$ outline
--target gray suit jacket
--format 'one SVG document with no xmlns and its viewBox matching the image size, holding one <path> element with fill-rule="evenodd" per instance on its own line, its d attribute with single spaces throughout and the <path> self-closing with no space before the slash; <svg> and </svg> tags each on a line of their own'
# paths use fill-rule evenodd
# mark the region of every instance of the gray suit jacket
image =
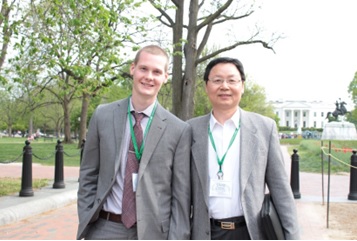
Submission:
<svg viewBox="0 0 357 241">
<path fill-rule="evenodd" d="M 261 226 L 260 213 L 264 197 L 266 183 L 269 189 L 280 217 L 284 230 L 286 239 L 299 239 L 298 222 L 294 199 L 284 167 L 284 163 L 275 122 L 273 120 L 263 116 L 240 109 L 241 126 L 240 131 L 240 181 L 241 199 L 243 210 L 249 233 L 252 239 L 265 239 Z M 208 130 L 210 115 L 195 118 L 188 121 L 192 128 L 191 170 L 192 184 L 192 200 L 193 210 L 192 214 L 191 235 L 191 239 L 210 239 L 209 189 L 208 162 Z M 234 150 L 232 145 L 230 151 Z"/>
<path fill-rule="evenodd" d="M 189 219 L 190 209 L 190 160 L 191 130 L 190 126 L 167 111 L 160 105 L 158 105 L 149 131 L 146 138 L 146 142 L 138 173 L 138 184 L 136 194 L 137 221 L 138 239 L 188 239 L 190 235 Z M 128 98 L 108 104 L 100 105 L 92 116 L 86 141 L 80 171 L 80 178 L 78 194 L 78 209 L 79 223 L 77 239 L 83 238 L 93 222 L 97 219 L 104 202 L 114 183 L 121 163 L 121 153 L 128 150 L 120 150 L 122 143 L 127 117 Z"/>
</svg>

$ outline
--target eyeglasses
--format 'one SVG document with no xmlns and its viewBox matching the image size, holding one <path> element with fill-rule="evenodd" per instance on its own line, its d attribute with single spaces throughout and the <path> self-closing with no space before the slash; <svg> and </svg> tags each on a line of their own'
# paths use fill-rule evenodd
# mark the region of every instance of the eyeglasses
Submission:
<svg viewBox="0 0 357 241">
<path fill-rule="evenodd" d="M 213 79 L 209 79 L 213 84 L 219 86 L 223 84 L 225 82 L 229 85 L 234 86 L 238 85 L 242 80 L 234 79 L 226 79 L 217 78 Z"/>
</svg>

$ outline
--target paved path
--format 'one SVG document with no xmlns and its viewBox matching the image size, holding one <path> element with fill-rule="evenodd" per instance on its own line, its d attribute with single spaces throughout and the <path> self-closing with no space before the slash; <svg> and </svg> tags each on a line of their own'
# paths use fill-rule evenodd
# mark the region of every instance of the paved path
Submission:
<svg viewBox="0 0 357 241">
<path fill-rule="evenodd" d="M 78 168 L 65 167 L 64 174 L 66 182 L 66 189 L 73 189 L 68 191 L 64 190 L 53 190 L 50 186 L 42 191 L 47 193 L 52 192 L 52 196 L 57 195 L 56 200 L 70 192 L 72 200 L 63 205 L 59 205 L 55 208 L 49 210 L 11 223 L 5 224 L 0 226 L 0 240 L 70 240 L 76 238 L 76 231 L 78 222 L 77 218 L 76 201 L 74 197 L 78 183 L 74 183 L 78 175 Z M 324 176 L 324 201 L 322 198 L 322 174 L 300 173 L 300 187 L 301 199 L 296 199 L 296 203 L 301 230 L 302 239 L 307 240 L 316 240 L 329 239 L 330 229 L 326 229 L 326 217 L 327 211 L 326 207 L 327 183 L 327 175 Z M 331 184 L 330 188 L 331 196 L 330 201 L 333 202 L 357 203 L 356 201 L 350 201 L 346 198 L 349 192 L 349 174 L 344 175 L 331 176 Z M 21 164 L 0 164 L 0 177 L 8 176 L 17 177 L 21 176 Z M 33 165 L 33 178 L 46 178 L 53 179 L 53 167 L 48 167 Z M 6 202 L 13 200 L 20 202 L 28 202 L 33 197 L 18 197 L 18 194 L 12 197 L 8 197 L 0 198 L 0 217 L 2 203 L 6 206 Z M 284 145 L 282 148 L 286 162 L 286 171 L 290 177 L 290 155 Z M 42 190 L 35 192 L 35 198 L 41 195 Z"/>
<path fill-rule="evenodd" d="M 77 210 L 75 201 L 70 204 L 52 211 L 48 211 L 38 215 L 22 220 L 15 223 L 2 226 L 0 226 L 0 239 L 3 240 L 75 240 L 78 221 L 77 216 L 76 210 Z"/>
<path fill-rule="evenodd" d="M 40 178 L 46 178 L 50 179 L 49 186 L 37 191 L 35 189 L 33 197 L 19 197 L 18 193 L 11 196 L 0 198 L 0 236 L 0 240 L 71 240 L 76 239 L 76 232 L 78 223 L 76 201 L 76 196 L 78 185 L 79 167 L 64 167 L 64 175 L 65 189 L 52 189 L 54 177 L 54 166 L 44 166 L 37 164 L 33 164 L 32 173 L 33 179 Z M 0 164 L 0 177 L 21 177 L 22 167 L 22 163 L 14 163 L 10 164 Z M 2 212 L 1 209 L 11 205 L 14 209 L 8 209 Z M 26 218 L 15 220 L 20 215 Z M 9 223 L 1 226 L 1 221 Z M 24 210 L 30 206 L 32 210 Z M 30 203 L 30 205 L 22 205 L 25 203 Z"/>
</svg>

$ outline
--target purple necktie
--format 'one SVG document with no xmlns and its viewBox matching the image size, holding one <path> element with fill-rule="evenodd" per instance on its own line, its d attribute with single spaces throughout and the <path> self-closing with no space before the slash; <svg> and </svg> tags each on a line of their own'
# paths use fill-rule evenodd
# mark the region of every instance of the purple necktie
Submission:
<svg viewBox="0 0 357 241">
<path fill-rule="evenodd" d="M 136 208 L 135 193 L 133 190 L 132 177 L 132 173 L 138 173 L 139 164 L 135 154 L 134 146 L 133 145 L 133 141 L 131 140 L 129 145 L 129 149 L 126 166 L 125 172 L 124 183 L 123 197 L 122 206 L 122 222 L 126 228 L 131 228 L 136 222 Z M 145 115 L 144 113 L 138 113 L 133 111 L 132 113 L 135 119 L 135 123 L 133 128 L 136 139 L 138 149 L 139 151 L 143 138 L 143 133 L 141 125 L 141 121 Z"/>
</svg>

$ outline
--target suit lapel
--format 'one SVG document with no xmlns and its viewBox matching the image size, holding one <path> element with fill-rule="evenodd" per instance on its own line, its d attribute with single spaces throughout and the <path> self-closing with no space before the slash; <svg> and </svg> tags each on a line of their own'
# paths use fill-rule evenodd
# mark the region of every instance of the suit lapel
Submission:
<svg viewBox="0 0 357 241">
<path fill-rule="evenodd" d="M 152 123 L 146 138 L 145 143 L 143 154 L 141 159 L 139 169 L 140 167 L 138 180 L 140 180 L 146 168 L 157 145 L 163 134 L 167 124 L 165 122 L 166 117 L 165 114 L 163 107 L 159 104 L 158 104 L 155 115 L 154 115 Z"/>
<path fill-rule="evenodd" d="M 194 133 L 199 133 L 193 136 L 192 151 L 193 160 L 197 170 L 198 176 L 204 194 L 204 198 L 207 208 L 209 205 L 208 200 L 209 190 L 209 186 L 208 188 L 209 183 L 208 174 L 209 173 L 208 166 L 208 128 L 210 117 L 210 113 L 202 118 L 202 121 L 197 126 L 193 126 Z"/>
<path fill-rule="evenodd" d="M 123 147 L 122 142 L 124 138 L 125 134 L 126 127 L 127 113 L 128 103 L 129 99 L 127 98 L 118 102 L 118 108 L 114 108 L 113 113 L 113 122 L 114 128 L 115 144 L 116 156 L 117 158 L 115 164 L 115 171 L 119 170 L 119 167 L 121 158 L 121 152 L 122 154 L 121 148 Z"/>
<path fill-rule="evenodd" d="M 252 171 L 255 166 L 255 160 L 258 158 L 256 157 L 259 151 L 260 150 L 254 148 L 257 144 L 258 141 L 256 133 L 256 128 L 249 116 L 244 110 L 240 109 L 241 127 L 240 145 L 241 147 L 240 152 L 241 150 L 240 159 L 240 182 L 241 194 L 243 194 Z"/>
</svg>

